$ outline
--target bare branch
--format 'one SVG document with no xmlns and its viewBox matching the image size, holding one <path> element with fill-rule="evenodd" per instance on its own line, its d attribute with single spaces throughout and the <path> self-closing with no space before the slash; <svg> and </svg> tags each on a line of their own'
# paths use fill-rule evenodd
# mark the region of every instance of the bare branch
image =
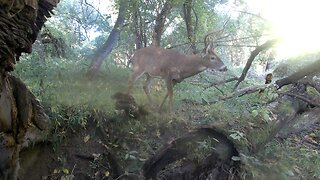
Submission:
<svg viewBox="0 0 320 180">
<path fill-rule="evenodd" d="M 105 16 L 104 16 L 100 13 L 99 9 L 97 9 L 91 4 L 86 1 L 88 0 L 84 0 L 85 5 L 89 6 L 90 7 L 96 11 L 100 17 L 106 21 L 108 20 L 105 18 Z"/>
<path fill-rule="evenodd" d="M 241 13 L 250 15 L 258 18 L 263 20 L 268 21 L 268 20 L 261 16 L 260 15 L 249 12 L 245 11 L 237 11 Z"/>
<path fill-rule="evenodd" d="M 280 40 L 278 39 L 271 39 L 273 40 L 269 40 L 263 44 L 259 46 L 253 51 L 252 51 L 250 56 L 243 71 L 241 76 L 239 77 L 238 81 L 235 86 L 234 89 L 235 91 L 238 86 L 245 78 L 250 67 L 251 67 L 252 63 L 255 58 L 260 52 L 270 48 L 271 47 Z"/>
<path fill-rule="evenodd" d="M 214 101 L 208 102 L 208 104 L 213 104 L 220 101 L 224 101 L 235 97 L 239 97 L 259 91 L 264 90 L 268 87 L 272 85 L 268 84 L 262 84 L 264 85 L 259 85 L 251 86 L 235 91 L 229 94 L 224 96 L 220 96 L 219 99 Z"/>
<path fill-rule="evenodd" d="M 254 48 L 258 46 L 254 45 L 241 45 L 227 44 L 217 44 L 217 46 L 232 47 L 241 47 Z"/>
<path fill-rule="evenodd" d="M 244 37 L 236 38 L 228 39 L 221 41 L 222 40 L 217 41 L 217 43 L 224 42 L 240 41 L 242 40 L 255 39 L 260 38 L 264 36 L 269 36 L 273 34 L 260 34 L 262 35 L 257 35 Z"/>
<path fill-rule="evenodd" d="M 319 72 L 320 72 L 320 59 L 319 59 L 314 62 L 304 67 L 298 71 L 291 75 L 282 79 L 277 80 L 276 83 L 279 89 L 283 86 L 293 83 L 294 83 L 306 76 Z"/>
</svg>

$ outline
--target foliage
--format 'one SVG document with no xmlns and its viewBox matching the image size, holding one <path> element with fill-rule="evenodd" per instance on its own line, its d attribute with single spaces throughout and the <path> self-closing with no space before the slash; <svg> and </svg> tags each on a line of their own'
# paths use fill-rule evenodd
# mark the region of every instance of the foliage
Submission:
<svg viewBox="0 0 320 180">
<path fill-rule="evenodd" d="M 219 0 L 206 0 L 194 1 L 194 19 L 198 19 L 196 31 L 197 47 L 199 51 L 204 45 L 202 41 L 205 34 L 220 28 L 227 22 L 225 29 L 228 38 L 224 41 L 220 41 L 219 45 L 226 45 L 218 48 L 218 53 L 228 66 L 231 73 L 224 74 L 205 72 L 197 76 L 190 78 L 175 86 L 174 95 L 174 114 L 158 113 L 158 108 L 165 94 L 165 88 L 162 82 L 153 84 L 151 95 L 153 102 L 148 102 L 142 87 L 142 79 L 135 85 L 132 94 L 139 105 L 145 107 L 151 114 L 138 120 L 130 119 L 121 112 L 114 110 L 114 100 L 110 97 L 117 92 L 125 92 L 130 71 L 127 67 L 129 59 L 135 50 L 135 24 L 134 13 L 139 10 L 141 18 L 139 22 L 147 38 L 146 46 L 150 44 L 156 15 L 161 8 L 165 1 L 130 1 L 127 20 L 118 44 L 104 65 L 97 79 L 89 82 L 84 76 L 94 49 L 100 46 L 104 42 L 111 30 L 112 14 L 98 10 L 92 5 L 80 0 L 62 1 L 55 12 L 56 16 L 47 23 L 43 33 L 49 31 L 55 39 L 59 39 L 63 42 L 60 48 L 66 50 L 66 55 L 61 57 L 57 55 L 53 47 L 49 44 L 43 56 L 40 48 L 35 48 L 33 54 L 22 58 L 18 64 L 14 73 L 24 81 L 40 101 L 45 105 L 47 112 L 54 124 L 55 140 L 60 141 L 68 136 L 69 131 L 76 131 L 80 128 L 85 129 L 88 125 L 88 120 L 94 117 L 98 125 L 102 125 L 106 121 L 110 127 L 109 147 L 115 152 L 121 164 L 126 167 L 128 171 L 138 171 L 144 161 L 159 148 L 162 144 L 182 135 L 195 127 L 213 125 L 224 128 L 231 138 L 237 142 L 239 146 L 248 146 L 249 141 L 252 142 L 264 140 L 270 129 L 257 129 L 258 134 L 244 135 L 245 129 L 254 129 L 262 125 L 270 123 L 270 115 L 264 105 L 277 97 L 273 90 L 267 90 L 261 94 L 256 93 L 214 104 L 209 103 L 232 91 L 233 83 L 221 86 L 210 87 L 211 83 L 232 77 L 241 73 L 242 68 L 238 66 L 244 63 L 253 47 L 236 47 L 240 45 L 256 45 L 265 39 L 261 36 L 268 30 L 268 25 L 263 19 L 244 13 L 230 15 L 224 8 L 228 7 L 228 2 Z M 275 177 L 288 178 L 293 174 L 300 174 L 304 177 L 320 178 L 318 151 L 313 151 L 304 146 L 296 147 L 294 142 L 287 140 L 283 142 L 274 141 L 263 151 L 261 157 L 240 157 L 242 161 L 246 158 L 249 163 L 247 174 L 243 174 L 244 178 L 249 177 L 256 179 L 267 176 L 270 172 L 277 172 Z M 188 52 L 188 44 L 184 45 L 187 41 L 185 23 L 183 19 L 181 0 L 174 0 L 174 7 L 167 20 L 166 27 L 162 42 L 164 47 L 170 47 L 175 46 L 180 52 Z M 291 66 L 297 60 L 288 60 L 284 66 L 288 71 L 281 67 L 275 72 L 279 77 L 288 74 L 303 64 L 318 58 L 319 54 L 312 54 L 303 57 L 307 60 Z M 211 149 L 214 139 L 209 139 L 197 143 L 197 148 L 194 148 L 193 159 L 202 159 Z M 241 85 L 246 86 L 264 83 L 263 78 L 255 74 L 249 76 Z M 260 61 L 255 64 L 263 63 L 269 57 L 267 53 L 258 57 Z M 245 3 L 241 3 L 235 7 L 242 11 L 247 8 Z M 231 41 L 230 40 L 250 36 L 248 39 Z M 118 5 L 113 0 L 113 6 Z M 259 161 L 263 157 L 268 157 Z"/>
<path fill-rule="evenodd" d="M 295 177 L 303 177 L 306 179 L 319 179 L 320 177 L 319 171 L 320 165 L 319 152 L 315 150 L 310 149 L 310 145 L 303 143 L 304 140 L 294 135 L 283 141 L 280 140 L 271 142 L 266 148 L 266 150 L 262 152 L 259 156 L 263 157 L 267 164 L 271 167 L 275 164 L 282 164 L 281 168 L 283 173 L 288 177 L 286 178 Z"/>
</svg>

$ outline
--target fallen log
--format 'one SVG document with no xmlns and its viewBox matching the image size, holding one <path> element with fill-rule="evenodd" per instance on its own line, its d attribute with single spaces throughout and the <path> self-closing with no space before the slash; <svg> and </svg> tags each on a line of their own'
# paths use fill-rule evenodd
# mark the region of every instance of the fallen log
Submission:
<svg viewBox="0 0 320 180">
<path fill-rule="evenodd" d="M 240 161 L 236 161 L 234 157 L 239 157 L 239 153 L 236 149 L 234 143 L 221 131 L 212 127 L 208 127 L 206 128 L 200 128 L 183 136 L 174 140 L 165 146 L 145 162 L 143 168 L 143 173 L 146 179 L 157 179 L 157 177 L 161 177 L 165 179 L 207 179 L 205 178 L 214 179 L 239 179 L 240 165 Z M 197 157 L 202 160 L 198 161 L 192 160 L 194 157 L 194 152 L 197 156 L 203 153 L 203 157 Z M 173 166 L 169 165 L 178 161 L 183 161 Z M 200 143 L 204 143 L 203 146 L 198 149 Z M 209 151 L 205 152 L 206 151 L 204 147 L 207 147 Z"/>
<path fill-rule="evenodd" d="M 164 177 L 167 179 L 218 179 L 239 179 L 239 175 L 242 168 L 246 164 L 241 164 L 239 160 L 239 152 L 251 156 L 258 152 L 279 133 L 285 128 L 288 134 L 291 130 L 286 127 L 290 124 L 294 124 L 299 123 L 300 119 L 296 117 L 302 112 L 308 111 L 308 103 L 300 98 L 284 94 L 280 96 L 275 100 L 267 105 L 267 110 L 269 113 L 269 122 L 259 124 L 254 128 L 241 129 L 246 138 L 244 143 L 239 143 L 237 139 L 233 139 L 222 129 L 228 129 L 228 126 L 222 127 L 200 128 L 181 137 L 169 143 L 146 161 L 143 167 L 144 175 L 146 179 Z M 198 143 L 206 138 L 215 139 L 215 143 L 211 144 L 212 149 L 208 152 L 206 157 L 196 163 L 185 160 L 195 148 L 200 148 Z M 295 83 L 287 93 L 299 94 L 299 96 L 307 96 L 306 85 L 301 83 Z M 211 163 L 206 163 L 208 159 Z"/>
</svg>

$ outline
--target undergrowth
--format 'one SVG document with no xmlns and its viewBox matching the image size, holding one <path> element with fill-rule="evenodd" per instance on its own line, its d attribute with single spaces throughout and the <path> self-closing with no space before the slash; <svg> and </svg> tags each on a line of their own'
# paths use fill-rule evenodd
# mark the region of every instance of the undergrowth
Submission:
<svg viewBox="0 0 320 180">
<path fill-rule="evenodd" d="M 222 87 L 210 87 L 211 82 L 217 77 L 210 75 L 203 75 L 190 78 L 176 86 L 174 92 L 174 112 L 170 114 L 165 112 L 158 113 L 158 107 L 165 94 L 163 83 L 154 83 L 158 90 L 152 90 L 151 94 L 153 102 L 148 102 L 142 88 L 143 80 L 139 80 L 135 85 L 132 94 L 137 102 L 145 107 L 150 112 L 148 116 L 137 120 L 129 118 L 114 110 L 114 100 L 110 97 L 117 92 L 126 92 L 128 78 L 131 71 L 125 68 L 120 68 L 111 64 L 104 66 L 96 79 L 91 81 L 86 80 L 85 74 L 87 67 L 83 61 L 68 61 L 64 59 L 52 59 L 36 64 L 30 60 L 20 62 L 15 71 L 15 75 L 21 78 L 46 107 L 55 127 L 56 139 L 61 140 L 68 137 L 67 131 L 74 131 L 75 127 L 86 127 L 89 117 L 98 112 L 103 112 L 104 116 L 111 126 L 113 136 L 109 137 L 114 141 L 110 145 L 122 159 L 122 163 L 128 167 L 127 171 L 137 171 L 150 154 L 154 154 L 163 144 L 197 127 L 214 125 L 225 129 L 240 145 L 247 146 L 248 139 L 254 139 L 258 141 L 265 138 L 265 134 L 252 134 L 254 137 L 246 137 L 244 128 L 254 128 L 262 124 L 268 123 L 269 115 L 264 106 L 270 99 L 272 92 L 251 94 L 238 98 L 212 104 L 207 103 L 216 100 L 219 96 L 227 94 L 234 87 L 232 83 Z M 272 169 L 271 164 L 280 164 L 284 173 L 280 173 L 280 177 L 288 178 L 292 175 L 291 171 L 299 171 L 306 177 L 320 178 L 319 159 L 318 152 L 301 147 L 296 147 L 294 143 L 287 141 L 283 143 L 273 141 L 262 153 L 266 157 L 274 152 L 278 153 L 276 158 L 264 159 L 264 163 Z M 246 177 L 262 177 L 270 172 L 256 170 L 252 165 L 251 174 Z M 241 84 L 245 86 L 256 83 L 264 83 L 250 80 Z M 202 145 L 206 149 L 210 149 L 205 141 Z"/>
</svg>

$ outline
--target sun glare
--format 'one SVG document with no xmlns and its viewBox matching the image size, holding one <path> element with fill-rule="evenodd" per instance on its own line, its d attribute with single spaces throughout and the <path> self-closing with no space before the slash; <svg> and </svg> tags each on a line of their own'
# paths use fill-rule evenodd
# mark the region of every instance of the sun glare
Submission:
<svg viewBox="0 0 320 180">
<path fill-rule="evenodd" d="M 303 53 L 316 51 L 320 51 L 320 28 L 319 17 L 320 17 L 318 13 L 320 5 L 320 0 L 307 0 L 303 1 L 293 0 L 248 0 L 249 3 L 252 4 L 252 8 L 256 8 L 260 9 L 262 17 L 263 17 L 270 21 L 272 25 L 272 32 L 274 36 L 282 39 L 281 43 L 278 44 L 277 47 L 278 56 L 282 58 L 299 55 Z"/>
</svg>

